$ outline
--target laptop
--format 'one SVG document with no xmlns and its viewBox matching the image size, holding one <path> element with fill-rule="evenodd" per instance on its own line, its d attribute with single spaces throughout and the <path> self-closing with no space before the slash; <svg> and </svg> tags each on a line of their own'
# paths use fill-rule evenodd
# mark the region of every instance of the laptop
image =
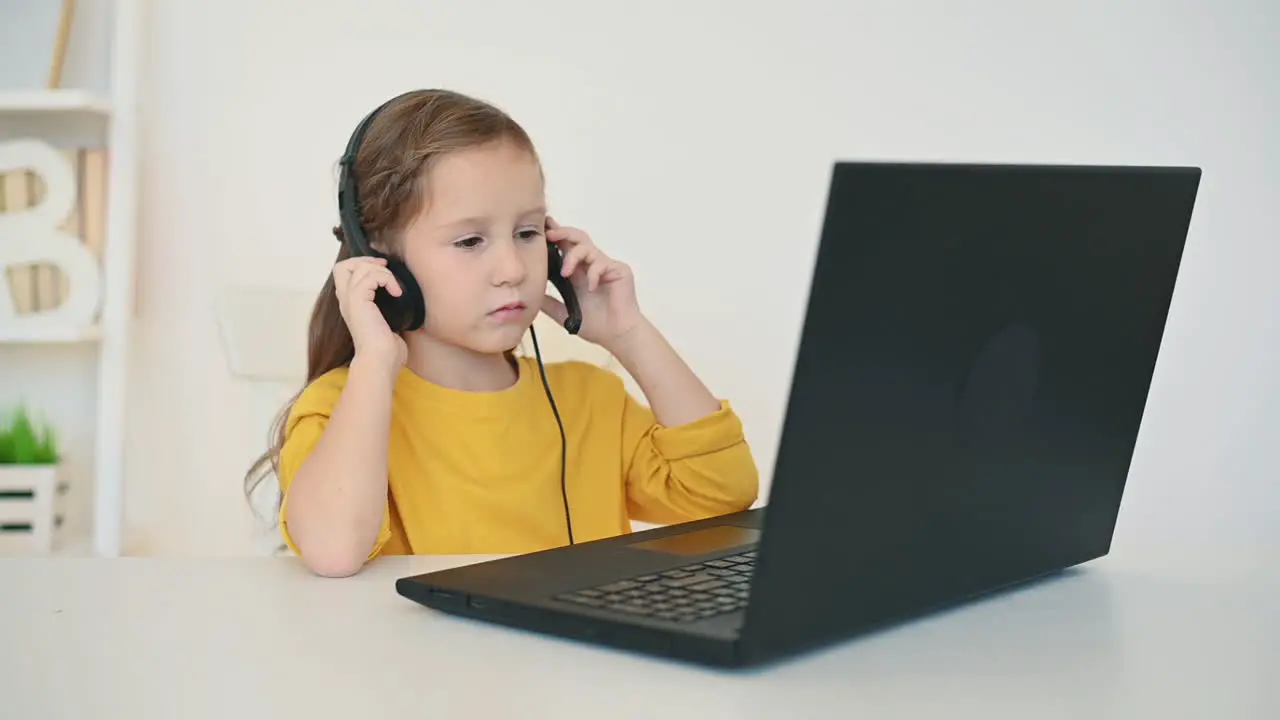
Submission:
<svg viewBox="0 0 1280 720">
<path fill-rule="evenodd" d="M 706 665 L 740 667 L 764 664 L 948 608 L 1088 562 L 1108 554 L 1172 299 L 1201 174 L 1197 167 L 1130 167 L 902 162 L 835 163 L 767 506 L 744 512 L 398 579 L 399 595 L 438 611 L 531 631 Z"/>
</svg>

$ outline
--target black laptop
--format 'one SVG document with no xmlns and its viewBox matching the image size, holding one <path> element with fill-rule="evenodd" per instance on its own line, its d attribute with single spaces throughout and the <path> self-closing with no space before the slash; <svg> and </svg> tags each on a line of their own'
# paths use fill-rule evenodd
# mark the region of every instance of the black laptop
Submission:
<svg viewBox="0 0 1280 720">
<path fill-rule="evenodd" d="M 710 665 L 743 666 L 763 663 L 971 600 L 1108 554 L 1166 322 L 1200 179 L 1200 168 L 845 162 L 835 165 L 767 508 L 399 579 L 398 594 L 441 611 L 529 630 Z"/>
</svg>

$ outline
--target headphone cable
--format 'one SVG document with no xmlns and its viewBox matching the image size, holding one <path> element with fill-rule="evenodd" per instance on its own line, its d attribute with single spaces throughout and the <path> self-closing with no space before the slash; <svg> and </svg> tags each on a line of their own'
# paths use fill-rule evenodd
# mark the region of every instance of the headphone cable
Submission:
<svg viewBox="0 0 1280 720">
<path fill-rule="evenodd" d="M 542 359 L 535 329 L 531 326 L 530 331 L 540 374 L 544 389 L 557 423 L 561 438 L 560 484 L 569 543 L 571 545 L 575 544 L 567 494 L 566 475 L 567 453 L 567 441 L 565 429 L 548 381 Z"/>
</svg>

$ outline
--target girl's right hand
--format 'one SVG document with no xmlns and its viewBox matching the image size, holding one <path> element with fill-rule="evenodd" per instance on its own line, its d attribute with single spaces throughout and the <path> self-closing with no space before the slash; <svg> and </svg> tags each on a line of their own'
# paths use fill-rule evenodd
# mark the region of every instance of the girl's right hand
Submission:
<svg viewBox="0 0 1280 720">
<path fill-rule="evenodd" d="M 385 259 L 363 256 L 358 256 L 343 260 L 336 264 L 332 273 L 340 312 L 353 338 L 356 357 L 367 358 L 386 364 L 389 370 L 397 370 L 407 362 L 407 346 L 403 338 L 391 330 L 374 300 L 377 288 L 384 287 L 393 296 L 398 297 L 403 293 L 395 277 L 387 268 Z"/>
</svg>

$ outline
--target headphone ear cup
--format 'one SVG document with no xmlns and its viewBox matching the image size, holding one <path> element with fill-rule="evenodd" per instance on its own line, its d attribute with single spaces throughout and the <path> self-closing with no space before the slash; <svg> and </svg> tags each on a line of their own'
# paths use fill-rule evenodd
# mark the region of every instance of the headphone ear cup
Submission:
<svg viewBox="0 0 1280 720">
<path fill-rule="evenodd" d="M 559 276 L 563 266 L 563 256 L 558 246 L 554 243 L 548 241 L 547 245 L 548 253 L 548 278 Z"/>
<path fill-rule="evenodd" d="M 375 293 L 375 302 L 393 332 L 406 332 L 420 329 L 425 321 L 425 302 L 419 285 L 408 267 L 398 259 L 388 258 L 387 267 L 396 279 L 403 293 L 398 297 L 391 295 L 385 288 L 379 287 Z"/>
<path fill-rule="evenodd" d="M 569 278 L 562 276 L 563 260 L 563 255 L 557 244 L 548 242 L 548 280 L 559 292 L 566 309 L 567 314 L 564 326 L 569 333 L 576 335 L 580 330 L 582 323 L 582 315 L 576 292 Z"/>
</svg>

